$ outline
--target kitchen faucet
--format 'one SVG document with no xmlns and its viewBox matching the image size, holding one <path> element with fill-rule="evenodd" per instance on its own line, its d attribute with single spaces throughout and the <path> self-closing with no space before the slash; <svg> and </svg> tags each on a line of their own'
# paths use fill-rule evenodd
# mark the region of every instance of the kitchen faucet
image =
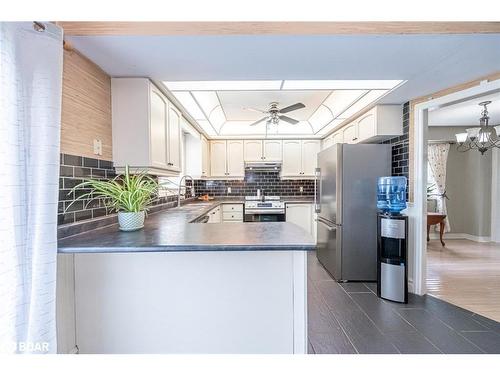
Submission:
<svg viewBox="0 0 500 375">
<path fill-rule="evenodd" d="M 188 178 L 190 179 L 192 184 L 191 189 L 191 194 L 194 198 L 195 193 L 194 186 L 194 179 L 189 175 L 183 175 L 180 180 L 179 183 L 178 198 L 177 203 L 177 207 L 180 207 L 181 194 L 181 190 L 183 186 L 182 183 L 183 179 L 186 182 L 187 177 Z M 184 187 L 187 188 L 186 184 L 184 182 Z M 186 196 L 186 193 L 183 195 Z"/>
</svg>

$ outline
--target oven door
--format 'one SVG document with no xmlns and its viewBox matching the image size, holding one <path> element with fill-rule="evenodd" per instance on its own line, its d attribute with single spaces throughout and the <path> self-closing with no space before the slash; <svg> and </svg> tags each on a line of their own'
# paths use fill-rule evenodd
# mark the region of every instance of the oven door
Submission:
<svg viewBox="0 0 500 375">
<path fill-rule="evenodd" d="M 254 213 L 245 211 L 244 216 L 244 222 L 284 222 L 285 220 L 285 214 L 283 213 Z"/>
</svg>

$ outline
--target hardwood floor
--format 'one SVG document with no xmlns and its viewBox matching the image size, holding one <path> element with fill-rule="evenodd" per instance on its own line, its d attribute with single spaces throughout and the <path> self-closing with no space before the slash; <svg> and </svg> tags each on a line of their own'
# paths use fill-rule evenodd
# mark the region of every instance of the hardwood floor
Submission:
<svg viewBox="0 0 500 375">
<path fill-rule="evenodd" d="M 376 283 L 348 283 L 340 284 L 333 280 L 316 258 L 315 252 L 309 252 L 308 257 L 308 325 L 309 353 L 322 354 L 377 353 L 500 353 L 500 323 L 453 305 L 431 296 L 420 296 L 409 294 L 409 304 L 394 303 L 380 299 L 376 295 Z"/>
<path fill-rule="evenodd" d="M 500 244 L 488 243 L 482 243 L 466 240 L 455 240 L 447 239 L 445 247 L 442 247 L 438 240 L 432 240 L 428 243 L 427 258 L 427 288 L 429 294 L 466 309 L 500 322 Z"/>
</svg>

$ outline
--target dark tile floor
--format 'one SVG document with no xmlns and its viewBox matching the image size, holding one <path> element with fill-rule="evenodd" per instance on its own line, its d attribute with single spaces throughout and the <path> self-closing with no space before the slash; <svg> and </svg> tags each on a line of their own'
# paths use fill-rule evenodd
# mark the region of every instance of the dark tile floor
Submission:
<svg viewBox="0 0 500 375">
<path fill-rule="evenodd" d="M 308 257 L 308 310 L 309 332 L 309 353 L 324 354 L 345 353 L 403 353 L 407 354 L 428 353 L 500 353 L 500 323 L 430 296 L 423 297 L 410 294 L 408 304 L 399 304 L 379 299 L 376 295 L 376 283 L 348 283 L 340 284 L 333 280 L 317 260 L 315 253 L 311 252 Z"/>
</svg>

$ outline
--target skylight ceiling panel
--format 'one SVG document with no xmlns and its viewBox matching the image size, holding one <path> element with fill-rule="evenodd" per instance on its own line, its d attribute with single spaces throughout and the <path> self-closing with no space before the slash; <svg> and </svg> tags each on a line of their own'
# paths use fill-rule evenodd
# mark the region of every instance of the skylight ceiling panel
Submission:
<svg viewBox="0 0 500 375">
<path fill-rule="evenodd" d="M 317 132 L 315 135 L 324 136 L 328 133 L 332 131 L 345 120 L 343 119 L 338 118 L 329 123 L 329 124 L 318 131 Z"/>
<path fill-rule="evenodd" d="M 325 90 L 348 89 L 362 89 L 366 90 L 371 89 L 392 89 L 403 81 L 399 80 L 285 80 L 283 86 L 282 90 Z"/>
<path fill-rule="evenodd" d="M 197 122 L 204 131 L 210 136 L 216 136 L 217 134 L 217 133 L 211 124 L 206 120 L 198 120 Z"/>
<path fill-rule="evenodd" d="M 250 80 L 246 81 L 238 80 L 230 81 L 165 81 L 164 83 L 170 91 L 231 91 L 254 90 L 279 90 L 282 82 L 281 80 Z"/>
<path fill-rule="evenodd" d="M 323 104 L 330 109 L 332 113 L 334 118 L 336 118 L 358 99 L 363 95 L 367 93 L 367 90 L 334 90 L 324 102 Z"/>
<path fill-rule="evenodd" d="M 216 130 L 219 131 L 224 123 L 226 122 L 226 118 L 224 112 L 221 107 L 220 105 L 215 108 L 214 108 L 210 114 L 209 120 Z"/>
<path fill-rule="evenodd" d="M 220 135 L 260 135 L 265 134 L 265 122 L 254 126 L 249 126 L 253 121 L 228 121 L 224 123 L 224 124 L 221 130 Z"/>
<path fill-rule="evenodd" d="M 290 134 L 299 135 L 312 135 L 313 133 L 310 124 L 306 121 L 301 121 L 298 123 L 294 125 L 282 122 L 281 120 L 278 125 L 278 133 L 284 135 L 292 135 Z"/>
<path fill-rule="evenodd" d="M 210 118 L 212 111 L 217 107 L 221 105 L 215 91 L 203 91 L 201 92 L 192 92 L 193 95 L 196 101 L 199 105 L 207 117 Z"/>
<path fill-rule="evenodd" d="M 312 126 L 315 132 L 317 131 L 328 124 L 328 123 L 334 119 L 334 115 L 333 117 L 331 110 L 328 107 L 324 105 L 320 105 L 318 108 L 309 119 L 309 122 Z"/>
<path fill-rule="evenodd" d="M 370 90 L 367 94 L 357 101 L 345 111 L 341 113 L 340 117 L 345 119 L 350 117 L 359 111 L 373 103 L 379 99 L 390 90 Z"/>
<path fill-rule="evenodd" d="M 192 96 L 190 92 L 183 91 L 181 92 L 174 92 L 174 96 L 178 99 L 181 104 L 195 120 L 206 120 L 206 118 L 202 111 Z"/>
</svg>

